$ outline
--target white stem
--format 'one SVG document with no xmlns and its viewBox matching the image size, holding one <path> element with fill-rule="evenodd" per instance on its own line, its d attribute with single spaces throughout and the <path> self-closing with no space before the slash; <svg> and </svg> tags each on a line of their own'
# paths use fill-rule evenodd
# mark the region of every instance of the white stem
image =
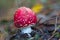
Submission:
<svg viewBox="0 0 60 40">
<path fill-rule="evenodd" d="M 27 34 L 32 32 L 33 31 L 30 26 L 28 27 L 22 28 L 21 31 L 23 33 L 27 33 Z"/>
</svg>

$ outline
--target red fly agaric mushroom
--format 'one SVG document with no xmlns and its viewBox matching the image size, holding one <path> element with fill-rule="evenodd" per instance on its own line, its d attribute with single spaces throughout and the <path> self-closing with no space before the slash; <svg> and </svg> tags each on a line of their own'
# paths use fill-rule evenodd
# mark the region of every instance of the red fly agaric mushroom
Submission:
<svg viewBox="0 0 60 40">
<path fill-rule="evenodd" d="M 37 22 L 37 18 L 35 14 L 31 9 L 25 7 L 21 7 L 19 8 L 15 11 L 14 18 L 14 23 L 15 27 L 20 28 L 26 27 L 30 25 L 31 24 L 35 24 Z"/>
</svg>

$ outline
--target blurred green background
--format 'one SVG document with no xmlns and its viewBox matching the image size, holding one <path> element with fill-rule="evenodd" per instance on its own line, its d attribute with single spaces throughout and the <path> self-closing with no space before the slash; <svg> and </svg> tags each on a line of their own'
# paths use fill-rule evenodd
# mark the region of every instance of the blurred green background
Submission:
<svg viewBox="0 0 60 40">
<path fill-rule="evenodd" d="M 37 3 L 42 3 L 43 5 L 46 4 L 51 5 L 47 3 L 50 3 L 48 2 L 52 3 L 50 2 L 53 1 L 51 2 L 55 1 L 59 3 L 60 3 L 60 0 L 6 0 L 0 0 L 0 20 L 5 19 L 9 20 L 12 19 L 13 19 L 13 15 L 15 10 L 19 7 L 24 6 L 31 8 L 33 8 L 31 7 Z"/>
</svg>

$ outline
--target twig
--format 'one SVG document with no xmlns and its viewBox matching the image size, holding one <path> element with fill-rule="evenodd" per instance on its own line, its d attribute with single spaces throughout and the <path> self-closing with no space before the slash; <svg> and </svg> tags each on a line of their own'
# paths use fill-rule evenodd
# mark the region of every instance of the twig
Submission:
<svg viewBox="0 0 60 40">
<path fill-rule="evenodd" d="M 55 34 L 57 30 L 57 22 L 58 16 L 56 16 L 56 18 L 55 29 L 52 34 L 52 36 L 47 40 L 49 40 L 54 37 Z"/>
</svg>

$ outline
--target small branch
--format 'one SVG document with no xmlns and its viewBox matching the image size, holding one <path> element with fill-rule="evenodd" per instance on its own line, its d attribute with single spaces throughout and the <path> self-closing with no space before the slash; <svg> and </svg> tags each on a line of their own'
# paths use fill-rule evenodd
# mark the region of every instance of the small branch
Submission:
<svg viewBox="0 0 60 40">
<path fill-rule="evenodd" d="M 55 34 L 57 30 L 57 26 L 58 16 L 56 16 L 55 28 L 55 29 L 52 34 L 52 36 L 47 40 L 49 40 L 54 37 Z"/>
</svg>

